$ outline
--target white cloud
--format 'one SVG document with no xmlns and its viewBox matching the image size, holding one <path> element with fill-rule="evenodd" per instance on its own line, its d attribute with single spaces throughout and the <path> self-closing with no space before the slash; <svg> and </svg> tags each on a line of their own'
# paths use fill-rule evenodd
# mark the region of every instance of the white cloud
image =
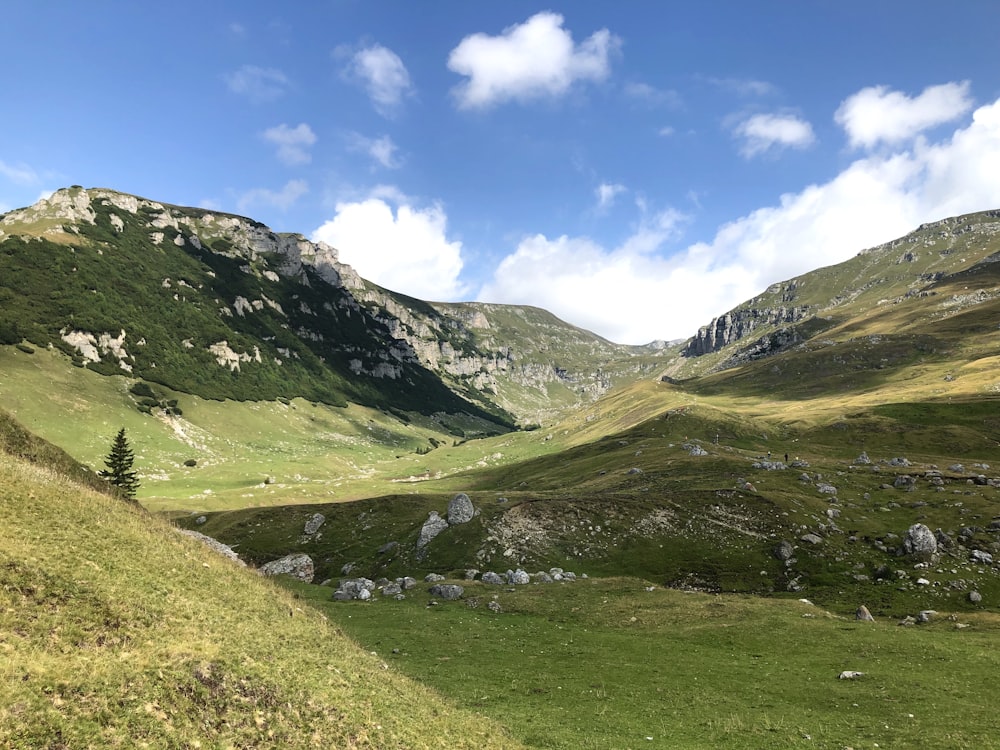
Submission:
<svg viewBox="0 0 1000 750">
<path fill-rule="evenodd" d="M 598 201 L 598 209 L 602 210 L 611 206 L 614 202 L 617 196 L 627 190 L 626 186 L 619 184 L 614 184 L 602 183 L 594 190 Z"/>
<path fill-rule="evenodd" d="M 248 98 L 257 103 L 272 101 L 282 96 L 290 85 L 289 79 L 279 70 L 271 68 L 262 68 L 257 66 L 245 65 L 235 72 L 225 75 L 224 79 L 231 92 Z"/>
<path fill-rule="evenodd" d="M 891 145 L 905 141 L 928 129 L 954 120 L 966 114 L 974 106 L 969 93 L 969 81 L 948 83 L 929 87 L 916 97 L 911 97 L 883 86 L 865 88 L 844 100 L 835 113 L 835 121 L 845 129 L 851 146 L 870 148 L 881 142 Z"/>
<path fill-rule="evenodd" d="M 41 179 L 40 175 L 31 167 L 23 163 L 15 164 L 8 164 L 0 159 L 0 176 L 2 176 L 11 182 L 21 185 L 33 185 L 39 183 Z"/>
<path fill-rule="evenodd" d="M 490 301 L 540 305 L 569 320 L 618 342 L 633 343 L 688 337 L 705 324 L 774 283 L 853 257 L 857 252 L 904 235 L 922 223 L 964 213 L 1000 207 L 1000 100 L 975 111 L 969 124 L 936 143 L 918 139 L 909 150 L 858 159 L 829 181 L 781 196 L 776 205 L 761 208 L 719 228 L 711 241 L 695 243 L 668 257 L 669 218 L 661 228 L 642 227 L 619 248 L 607 249 L 585 238 L 535 236 L 525 239 L 498 267 L 491 282 L 484 287 L 478 298 Z"/>
<path fill-rule="evenodd" d="M 350 148 L 355 151 L 359 151 L 367 154 L 379 165 L 387 169 L 394 169 L 401 166 L 401 162 L 397 155 L 398 148 L 390 136 L 386 135 L 376 138 L 369 138 L 358 133 L 350 133 L 348 136 Z"/>
<path fill-rule="evenodd" d="M 675 129 L 671 126 L 664 126 L 658 130 L 658 135 L 665 137 L 671 136 L 675 134 Z"/>
<path fill-rule="evenodd" d="M 530 99 L 562 96 L 577 81 L 602 81 L 610 71 L 610 55 L 619 48 L 621 41 L 606 29 L 599 30 L 579 44 L 575 44 L 569 31 L 563 28 L 563 16 L 550 12 L 540 12 L 521 24 L 508 27 L 498 37 L 480 33 L 465 37 L 449 55 L 448 68 L 457 74 L 469 77 L 453 90 L 460 108 L 485 108 L 510 100 L 526 101 Z"/>
<path fill-rule="evenodd" d="M 778 93 L 778 89 L 775 85 L 768 82 L 755 79 L 743 78 L 729 78 L 707 77 L 708 83 L 721 89 L 732 92 L 743 97 L 764 97 L 773 95 Z"/>
<path fill-rule="evenodd" d="M 361 83 L 365 88 L 377 112 L 387 117 L 392 115 L 401 104 L 404 96 L 412 94 L 413 88 L 409 74 L 400 57 L 388 48 L 378 44 L 374 44 L 355 53 L 346 72 L 349 77 Z"/>
<path fill-rule="evenodd" d="M 308 185 L 305 180 L 297 179 L 288 181 L 281 190 L 277 191 L 265 188 L 254 188 L 244 193 L 238 198 L 237 205 L 240 212 L 245 213 L 258 206 L 266 206 L 286 210 L 292 206 L 299 198 L 308 193 Z"/>
<path fill-rule="evenodd" d="M 363 201 L 337 203 L 336 215 L 313 232 L 312 238 L 337 248 L 341 262 L 351 265 L 361 276 L 386 288 L 425 300 L 446 301 L 460 299 L 467 291 L 458 279 L 463 267 L 461 242 L 449 240 L 447 236 L 447 218 L 442 206 L 436 205 L 422 209 L 394 200 L 405 198 L 394 188 L 381 188 Z"/>
<path fill-rule="evenodd" d="M 278 146 L 277 155 L 280 161 L 291 166 L 310 163 L 311 159 L 309 148 L 316 143 L 317 137 L 307 123 L 301 123 L 293 128 L 283 123 L 264 131 L 263 135 L 264 139 Z"/>
<path fill-rule="evenodd" d="M 815 136 L 811 124 L 793 115 L 771 114 L 756 114 L 739 123 L 734 130 L 735 135 L 743 139 L 741 153 L 748 158 L 777 149 L 786 148 L 804 149 L 815 143 Z"/>
<path fill-rule="evenodd" d="M 627 96 L 650 106 L 664 106 L 675 108 L 682 106 L 682 99 L 677 91 L 665 89 L 659 89 L 643 82 L 631 82 L 624 87 L 624 91 Z"/>
</svg>

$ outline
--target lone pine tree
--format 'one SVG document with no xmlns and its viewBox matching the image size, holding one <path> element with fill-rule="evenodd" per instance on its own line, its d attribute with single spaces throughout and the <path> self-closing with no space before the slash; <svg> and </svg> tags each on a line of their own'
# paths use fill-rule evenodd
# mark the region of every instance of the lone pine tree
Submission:
<svg viewBox="0 0 1000 750">
<path fill-rule="evenodd" d="M 125 429 L 123 427 L 117 434 L 113 442 L 109 453 L 105 459 L 106 470 L 99 471 L 99 475 L 107 479 L 109 483 L 115 487 L 118 494 L 129 500 L 134 500 L 139 486 L 136 472 L 132 470 L 134 454 L 127 440 Z"/>
</svg>

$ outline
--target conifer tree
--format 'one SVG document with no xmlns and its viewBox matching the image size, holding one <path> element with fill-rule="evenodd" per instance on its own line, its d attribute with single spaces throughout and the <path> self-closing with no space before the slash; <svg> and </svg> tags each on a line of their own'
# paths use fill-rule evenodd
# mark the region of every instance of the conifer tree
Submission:
<svg viewBox="0 0 1000 750">
<path fill-rule="evenodd" d="M 105 459 L 106 470 L 99 471 L 99 475 L 107 479 L 109 483 L 115 487 L 118 494 L 128 500 L 134 501 L 139 485 L 139 481 L 136 472 L 132 470 L 134 454 L 129 444 L 124 427 L 117 433 L 109 453 Z"/>
</svg>

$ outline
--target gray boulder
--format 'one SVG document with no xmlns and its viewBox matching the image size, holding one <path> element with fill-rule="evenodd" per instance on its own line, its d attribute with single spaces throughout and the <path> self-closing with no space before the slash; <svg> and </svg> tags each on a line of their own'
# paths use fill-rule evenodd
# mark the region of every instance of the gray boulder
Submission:
<svg viewBox="0 0 1000 750">
<path fill-rule="evenodd" d="M 856 465 L 868 465 L 872 463 L 872 462 L 867 453 L 863 451 L 853 462 Z"/>
<path fill-rule="evenodd" d="M 447 601 L 456 600 L 462 597 L 464 593 L 464 588 L 457 584 L 436 584 L 427 591 L 432 596 Z"/>
<path fill-rule="evenodd" d="M 430 573 L 425 576 L 424 581 L 433 583 L 445 580 L 445 576 L 438 574 L 434 573 Z"/>
<path fill-rule="evenodd" d="M 993 562 L 993 557 L 989 552 L 977 549 L 971 551 L 970 556 L 971 561 L 978 564 L 991 565 Z"/>
<path fill-rule="evenodd" d="M 482 574 L 481 578 L 481 582 L 490 584 L 501 585 L 505 583 L 504 578 L 495 572 L 491 571 L 488 571 Z"/>
<path fill-rule="evenodd" d="M 471 500 L 467 494 L 463 493 L 458 493 L 449 503 L 447 513 L 447 523 L 451 525 L 462 524 L 471 521 L 475 514 L 475 509 Z"/>
<path fill-rule="evenodd" d="M 320 513 L 315 513 L 307 519 L 304 528 L 304 534 L 308 536 L 316 533 L 326 520 L 324 515 Z"/>
<path fill-rule="evenodd" d="M 907 467 L 910 466 L 910 462 L 904 457 L 894 457 L 887 462 L 889 466 Z"/>
<path fill-rule="evenodd" d="M 863 621 L 874 622 L 874 618 L 871 613 L 865 605 L 861 605 L 856 611 L 855 616 L 856 621 Z"/>
<path fill-rule="evenodd" d="M 353 578 L 341 580 L 337 589 L 333 594 L 332 598 L 337 601 L 364 600 L 369 600 L 375 588 L 375 582 L 366 578 Z"/>
<path fill-rule="evenodd" d="M 893 483 L 893 487 L 897 489 L 912 490 L 915 486 L 916 482 L 916 478 L 910 475 L 898 475 Z"/>
<path fill-rule="evenodd" d="M 443 531 L 447 529 L 449 525 L 447 520 L 439 516 L 438 511 L 431 511 L 428 518 L 422 526 L 416 545 L 418 557 L 421 557 L 427 544 L 434 538 Z"/>
<path fill-rule="evenodd" d="M 528 573 L 520 568 L 515 571 L 509 570 L 507 572 L 507 583 L 511 585 L 525 585 L 530 583 L 530 577 Z"/>
<path fill-rule="evenodd" d="M 304 553 L 294 553 L 267 563 L 260 568 L 261 573 L 268 576 L 287 575 L 307 583 L 311 583 L 314 577 L 314 564 L 310 556 Z"/>
<path fill-rule="evenodd" d="M 383 596 L 394 596 L 402 592 L 402 587 L 400 583 L 396 582 L 391 582 L 382 586 L 380 590 Z"/>
<path fill-rule="evenodd" d="M 904 553 L 920 561 L 928 562 L 937 552 L 938 546 L 936 536 L 926 525 L 918 523 L 911 526 L 907 531 L 901 547 Z"/>
<path fill-rule="evenodd" d="M 807 533 L 799 538 L 800 541 L 806 543 L 814 545 L 822 544 L 823 540 L 820 536 L 814 533 Z"/>
</svg>

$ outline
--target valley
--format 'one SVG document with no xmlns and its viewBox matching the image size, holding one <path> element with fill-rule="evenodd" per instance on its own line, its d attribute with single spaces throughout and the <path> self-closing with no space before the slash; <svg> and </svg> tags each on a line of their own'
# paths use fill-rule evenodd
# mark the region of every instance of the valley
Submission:
<svg viewBox="0 0 1000 750">
<path fill-rule="evenodd" d="M 708 325 L 687 342 L 620 347 L 533 308 L 425 303 L 370 285 L 337 261 L 336 251 L 237 217 L 166 205 L 110 191 L 70 188 L 35 206 L 0 216 L 0 391 L 6 524 L 0 544 L 5 612 L 4 677 L 25 681 L 0 718 L 36 717 L 0 738 L 15 748 L 65 733 L 71 746 L 106 743 L 140 731 L 154 746 L 176 728 L 224 745 L 287 739 L 287 746 L 309 746 L 305 726 L 334 705 L 345 707 L 345 737 L 357 747 L 449 746 L 463 732 L 495 747 L 703 747 L 988 746 L 997 726 L 981 697 L 997 664 L 991 648 L 1000 612 L 1000 311 L 1000 215 L 989 211 L 939 222 L 844 262 L 774 286 Z M 124 426 L 135 449 L 141 509 L 77 487 L 64 474 L 94 485 L 112 436 Z M 210 536 L 254 569 L 292 554 L 310 556 L 309 580 L 264 580 L 176 533 L 176 527 Z M 339 580 L 365 578 L 380 585 L 413 577 L 402 599 L 376 592 L 369 601 L 333 601 Z M 104 665 L 90 682 L 38 654 L 51 641 L 76 665 Z M 416 703 L 449 721 L 441 735 L 398 719 Z M 428 574 L 465 588 L 456 602 L 429 595 Z M 442 520 L 461 492 L 475 511 L 459 522 Z M 286 648 L 263 636 L 279 620 L 291 624 L 273 636 L 307 645 Z M 211 727 L 190 724 L 206 704 L 220 719 Z M 135 726 L 119 716 L 128 703 L 147 707 Z M 553 569 L 576 572 L 576 580 L 546 581 Z M 163 640 L 149 630 L 158 617 L 170 623 Z M 319 643 L 336 643 L 336 654 L 317 660 Z M 95 729 L 98 715 L 116 715 L 108 730 Z M 120 683 L 131 686 L 117 705 L 110 697 Z M 876 622 L 854 620 L 863 604 Z M 843 670 L 864 672 L 855 680 L 837 680 Z M 55 287 L 52 268 L 73 281 Z"/>
</svg>

